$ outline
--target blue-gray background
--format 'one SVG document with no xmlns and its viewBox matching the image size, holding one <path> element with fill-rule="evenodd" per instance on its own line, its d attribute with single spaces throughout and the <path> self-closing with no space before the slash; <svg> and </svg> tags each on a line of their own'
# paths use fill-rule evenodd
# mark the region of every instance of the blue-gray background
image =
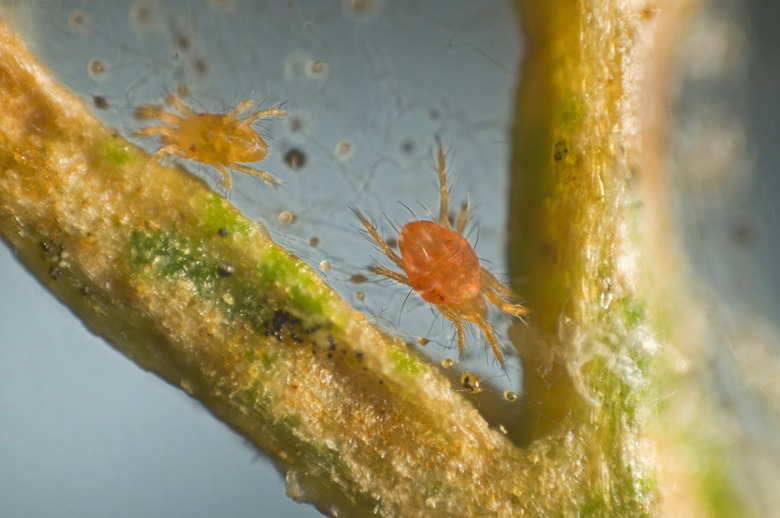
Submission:
<svg viewBox="0 0 780 518">
<path fill-rule="evenodd" d="M 385 218 L 400 224 L 411 218 L 400 200 L 421 216 L 437 203 L 433 150 L 436 136 L 447 144 L 456 202 L 470 194 L 476 221 L 469 238 L 479 237 L 478 253 L 502 279 L 508 280 L 502 254 L 512 105 L 522 47 L 510 1 L 427 0 L 244 2 L 239 0 L 107 2 L 75 1 L 6 3 L 5 9 L 35 50 L 62 81 L 88 101 L 103 95 L 110 108 L 94 112 L 126 136 L 139 127 L 131 108 L 147 102 L 158 102 L 180 82 L 192 90 L 190 101 L 197 110 L 221 111 L 249 97 L 265 108 L 285 101 L 288 119 L 263 121 L 261 133 L 270 137 L 271 153 L 262 166 L 286 182 L 284 190 L 274 192 L 255 179 L 235 173 L 231 200 L 250 217 L 268 224 L 276 239 L 315 266 L 327 260 L 332 269 L 320 272 L 358 309 L 411 340 L 422 335 L 433 340 L 425 351 L 435 359 L 456 358 L 452 329 L 411 297 L 402 311 L 405 290 L 380 283 L 353 284 L 347 279 L 380 255 L 358 233 L 350 206 L 374 217 L 388 236 L 393 231 Z M 17 264 L 8 248 L 0 244 L 0 517 L 97 517 L 318 516 L 316 510 L 285 498 L 283 478 L 249 445 L 182 392 L 143 371 L 92 334 Z M 715 180 L 685 174 L 689 164 L 675 166 L 683 174 L 680 219 L 703 290 L 728 318 L 748 314 L 771 323 L 778 321 L 778 242 L 775 197 L 780 191 L 774 164 L 778 164 L 778 75 L 774 57 L 779 45 L 768 7 L 753 1 L 749 18 L 745 10 L 721 10 L 726 51 L 710 56 L 712 67 L 697 72 L 697 81 L 731 89 L 717 137 L 730 146 L 741 167 L 726 167 Z M 470 349 L 468 366 L 492 378 L 499 390 L 519 389 L 522 376 L 515 362 L 505 377 L 482 346 Z M 305 167 L 295 172 L 282 161 L 284 153 L 295 147 L 307 155 Z M 718 69 L 748 66 L 750 82 L 718 79 Z M 216 187 L 216 173 L 195 164 L 184 164 Z M 87 63 L 95 58 L 107 66 L 104 75 L 89 75 Z M 705 138 L 692 138 L 677 153 L 685 157 Z M 297 215 L 292 226 L 279 223 L 276 216 L 286 210 Z M 497 317 L 500 334 L 505 337 L 507 321 Z M 140 7 L 151 13 L 147 21 L 137 19 Z M 343 141 L 352 144 L 350 153 L 337 152 Z M 734 189 L 705 187 L 732 181 Z M 157 145 L 149 139 L 137 142 L 151 150 Z M 742 134 L 740 116 L 748 124 Z"/>
</svg>

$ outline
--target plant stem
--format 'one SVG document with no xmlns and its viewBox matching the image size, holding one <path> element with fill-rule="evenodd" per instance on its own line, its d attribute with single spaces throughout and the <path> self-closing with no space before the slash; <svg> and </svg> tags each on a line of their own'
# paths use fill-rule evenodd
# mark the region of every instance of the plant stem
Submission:
<svg viewBox="0 0 780 518">
<path fill-rule="evenodd" d="M 662 508 L 654 454 L 645 431 L 654 342 L 644 323 L 646 301 L 635 262 L 624 263 L 639 247 L 640 204 L 636 178 L 642 157 L 640 99 L 650 89 L 645 68 L 657 34 L 644 14 L 617 0 L 601 8 L 569 0 L 550 3 L 521 2 L 530 48 L 518 105 L 511 229 L 513 269 L 529 278 L 526 292 L 535 311 L 534 324 L 515 327 L 514 339 L 526 362 L 526 390 L 521 437 L 508 437 L 488 424 L 440 370 L 427 364 L 402 342 L 377 330 L 338 296 L 308 266 L 273 243 L 262 225 L 249 221 L 202 182 L 180 169 L 164 167 L 95 119 L 75 97 L 54 83 L 6 25 L 0 31 L 0 233 L 27 268 L 92 330 L 143 367 L 186 391 L 266 453 L 286 476 L 290 497 L 312 503 L 325 514 L 397 516 L 654 515 Z"/>
</svg>

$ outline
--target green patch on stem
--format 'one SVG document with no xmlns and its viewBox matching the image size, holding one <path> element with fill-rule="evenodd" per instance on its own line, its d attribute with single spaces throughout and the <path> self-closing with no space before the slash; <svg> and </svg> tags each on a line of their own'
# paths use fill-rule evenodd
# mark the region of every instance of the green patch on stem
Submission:
<svg viewBox="0 0 780 518">
<path fill-rule="evenodd" d="M 346 326 L 348 317 L 340 312 L 331 310 L 335 295 L 325 288 L 313 272 L 303 263 L 277 247 L 269 247 L 266 252 L 258 268 L 261 276 L 266 282 L 273 282 L 289 296 L 294 306 L 302 312 L 314 315 L 327 315 L 332 323 L 341 328 Z"/>
<path fill-rule="evenodd" d="M 659 489 L 657 477 L 651 474 L 643 477 L 639 477 L 635 482 L 636 487 L 637 485 L 637 491 L 641 494 L 645 495 L 647 499 L 655 498 L 653 497 L 658 493 Z"/>
<path fill-rule="evenodd" d="M 558 127 L 563 130 L 570 127 L 572 130 L 579 129 L 584 111 L 584 108 L 581 102 L 575 94 L 569 94 L 562 102 L 558 112 Z"/>
<path fill-rule="evenodd" d="M 200 296 L 217 301 L 224 311 L 233 321 L 242 320 L 255 331 L 266 334 L 269 330 L 269 319 L 275 308 L 282 304 L 281 297 L 275 297 L 265 289 L 269 285 L 260 286 L 237 273 L 229 278 L 221 278 L 219 274 L 219 262 L 208 256 L 203 240 L 193 239 L 176 234 L 155 230 L 137 230 L 130 233 L 130 265 L 138 274 L 148 268 L 168 279 L 183 279 L 192 283 Z M 230 303 L 225 302 L 224 294 L 230 294 Z M 265 279 L 259 279 L 265 283 Z"/>
<path fill-rule="evenodd" d="M 116 166 L 121 166 L 127 164 L 130 160 L 131 157 L 128 151 L 126 141 L 116 136 L 112 136 L 104 143 L 103 150 L 103 156 L 107 161 Z"/>
<path fill-rule="evenodd" d="M 260 356 L 261 365 L 263 370 L 267 371 L 271 370 L 273 366 L 278 360 L 278 355 L 271 355 L 264 353 Z"/>
<path fill-rule="evenodd" d="M 271 400 L 264 392 L 262 383 L 256 380 L 252 382 L 252 383 L 250 388 L 246 391 L 246 399 L 247 405 L 255 410 L 262 412 L 267 412 L 271 406 Z"/>
<path fill-rule="evenodd" d="M 341 473 L 349 473 L 349 468 L 342 455 L 336 450 L 332 449 L 323 443 L 316 443 L 315 447 L 323 461 L 320 465 L 328 465 L 335 471 Z"/>
<path fill-rule="evenodd" d="M 583 503 L 578 507 L 578 514 L 581 516 L 597 516 L 605 511 L 604 493 L 596 492 L 598 493 L 591 493 L 587 495 Z"/>
<path fill-rule="evenodd" d="M 421 363 L 408 352 L 398 349 L 394 349 L 391 353 L 391 358 L 394 363 L 395 371 L 409 377 L 416 378 L 425 371 Z"/>
<path fill-rule="evenodd" d="M 646 320 L 646 310 L 645 305 L 643 302 L 631 297 L 626 297 L 620 300 L 620 305 L 627 323 L 630 328 L 634 328 Z"/>
<path fill-rule="evenodd" d="M 208 235 L 212 235 L 218 232 L 225 232 L 247 238 L 252 232 L 255 225 L 245 218 L 226 200 L 215 193 L 210 192 L 204 196 L 200 196 L 196 199 L 196 203 L 202 203 L 204 208 L 203 215 L 204 216 L 200 222 L 200 227 L 204 229 Z"/>
<path fill-rule="evenodd" d="M 658 489 L 656 480 L 652 473 L 646 473 L 626 453 L 626 446 L 635 447 L 639 422 L 638 413 L 645 389 L 643 383 L 638 385 L 628 377 L 632 373 L 624 373 L 612 359 L 601 356 L 594 356 L 580 369 L 583 385 L 592 404 L 583 429 L 593 449 L 592 458 L 603 465 L 596 468 L 610 475 L 608 479 L 596 481 L 590 492 L 577 508 L 578 514 L 586 516 L 653 516 L 656 511 Z M 615 495 L 620 495 L 620 499 L 614 499 Z"/>
<path fill-rule="evenodd" d="M 622 500 L 615 500 L 612 494 L 599 489 L 596 489 L 590 493 L 585 495 L 584 499 L 577 509 L 576 515 L 589 517 L 602 516 L 606 517 L 617 516 L 628 516 L 640 518 L 649 518 L 656 515 L 653 508 L 652 500 L 652 496 L 644 492 L 639 492 L 639 498 L 624 497 Z M 614 491 L 619 494 L 627 495 L 630 493 L 624 493 L 620 491 Z M 620 480 L 612 479 L 619 484 Z"/>
<path fill-rule="evenodd" d="M 298 413 L 293 413 L 282 417 L 282 421 L 288 428 L 293 429 L 299 428 L 302 426 L 303 422 L 301 415 Z"/>
<path fill-rule="evenodd" d="M 133 230 L 128 238 L 131 249 L 130 264 L 137 273 L 147 266 L 152 266 L 155 271 L 169 278 L 185 279 L 191 281 L 200 295 L 206 295 L 212 291 L 216 280 L 217 264 L 204 258 L 202 241 L 186 238 L 180 235 L 158 231 L 151 231 Z"/>
<path fill-rule="evenodd" d="M 226 305 L 225 311 L 233 321 L 240 321 L 246 324 L 255 332 L 265 335 L 270 331 L 269 323 L 275 309 L 285 303 L 269 291 L 267 285 L 259 285 L 251 279 L 247 279 L 237 274 L 230 279 L 223 279 L 222 282 L 230 282 L 231 305 Z M 253 349 L 249 351 L 254 355 L 252 359 L 256 359 L 256 353 Z"/>
<path fill-rule="evenodd" d="M 357 353 L 349 355 L 346 359 L 346 365 L 351 368 L 357 370 L 363 368 L 362 357 L 363 357 L 362 353 L 357 352 Z"/>
<path fill-rule="evenodd" d="M 629 356 L 641 373 L 643 377 L 649 376 L 650 372 L 652 363 L 651 362 L 652 358 L 650 354 L 641 350 L 634 348 L 629 351 Z"/>
</svg>

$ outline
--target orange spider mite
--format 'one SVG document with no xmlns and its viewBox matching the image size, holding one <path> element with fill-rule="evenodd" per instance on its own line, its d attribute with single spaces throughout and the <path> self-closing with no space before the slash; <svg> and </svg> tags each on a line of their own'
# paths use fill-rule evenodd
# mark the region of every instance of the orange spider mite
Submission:
<svg viewBox="0 0 780 518">
<path fill-rule="evenodd" d="M 435 306 L 442 315 L 453 323 L 457 330 L 459 351 L 461 358 L 465 351 L 465 339 L 464 320 L 476 324 L 484 334 L 496 358 L 503 366 L 503 357 L 493 329 L 487 319 L 487 301 L 496 306 L 504 312 L 517 316 L 525 315 L 528 309 L 516 303 L 517 296 L 481 265 L 472 247 L 462 235 L 469 216 L 469 207 L 465 205 L 458 215 L 453 230 L 448 213 L 448 195 L 443 147 L 440 143 L 438 153 L 438 174 L 440 185 L 439 221 L 416 221 L 406 224 L 400 232 L 398 241 L 401 257 L 396 254 L 384 240 L 373 225 L 359 213 L 356 214 L 380 250 L 405 273 L 399 273 L 381 266 L 369 267 L 373 272 L 411 287 L 427 302 Z"/>
<path fill-rule="evenodd" d="M 282 109 L 269 109 L 256 112 L 241 120 L 236 117 L 252 105 L 252 100 L 243 101 L 227 114 L 197 113 L 183 103 L 175 95 L 169 95 L 165 100 L 181 114 L 179 116 L 152 105 L 145 105 L 135 109 L 135 116 L 142 120 L 157 118 L 163 121 L 164 125 L 148 127 L 134 132 L 133 136 L 160 136 L 163 146 L 153 155 L 172 154 L 190 160 L 204 163 L 216 169 L 222 176 L 222 183 L 227 190 L 232 188 L 232 179 L 228 169 L 232 169 L 261 178 L 272 185 L 277 185 L 278 181 L 267 172 L 255 169 L 238 162 L 256 162 L 264 160 L 268 153 L 268 146 L 262 137 L 250 125 L 262 117 L 276 117 L 286 115 Z"/>
</svg>

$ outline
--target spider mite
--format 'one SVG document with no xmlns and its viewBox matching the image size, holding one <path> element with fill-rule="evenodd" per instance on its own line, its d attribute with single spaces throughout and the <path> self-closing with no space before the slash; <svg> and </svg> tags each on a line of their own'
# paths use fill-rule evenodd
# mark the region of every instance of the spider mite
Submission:
<svg viewBox="0 0 780 518">
<path fill-rule="evenodd" d="M 469 215 L 469 207 L 465 205 L 458 215 L 453 229 L 448 213 L 448 196 L 443 145 L 439 143 L 438 156 L 438 174 L 440 185 L 440 204 L 438 221 L 415 221 L 407 224 L 400 230 L 398 242 L 401 257 L 393 251 L 370 222 L 358 212 L 355 212 L 375 243 L 385 255 L 404 272 L 398 273 L 382 266 L 369 267 L 373 272 L 403 284 L 408 285 L 426 301 L 434 306 L 442 315 L 453 323 L 457 331 L 459 352 L 462 358 L 465 351 L 464 320 L 476 324 L 484 334 L 497 360 L 503 365 L 503 357 L 493 329 L 487 319 L 487 307 L 486 300 L 504 312 L 518 317 L 527 313 L 527 309 L 516 302 L 517 296 L 494 276 L 480 265 L 474 250 L 462 234 Z"/>
<path fill-rule="evenodd" d="M 232 186 L 232 180 L 228 168 L 261 178 L 273 186 L 279 182 L 267 172 L 252 168 L 238 162 L 256 162 L 264 160 L 268 153 L 268 147 L 265 141 L 251 126 L 258 119 L 266 117 L 278 117 L 286 114 L 282 109 L 267 109 L 250 114 L 242 121 L 236 117 L 252 105 L 252 100 L 246 100 L 235 107 L 227 114 L 205 113 L 197 113 L 172 94 L 165 99 L 180 114 L 177 115 L 151 105 L 140 106 L 135 111 L 135 115 L 139 120 L 159 119 L 166 124 L 144 128 L 133 133 L 136 137 L 151 136 L 159 136 L 163 146 L 154 155 L 176 155 L 183 158 L 203 163 L 215 168 L 222 175 L 222 185 L 229 190 Z"/>
</svg>

